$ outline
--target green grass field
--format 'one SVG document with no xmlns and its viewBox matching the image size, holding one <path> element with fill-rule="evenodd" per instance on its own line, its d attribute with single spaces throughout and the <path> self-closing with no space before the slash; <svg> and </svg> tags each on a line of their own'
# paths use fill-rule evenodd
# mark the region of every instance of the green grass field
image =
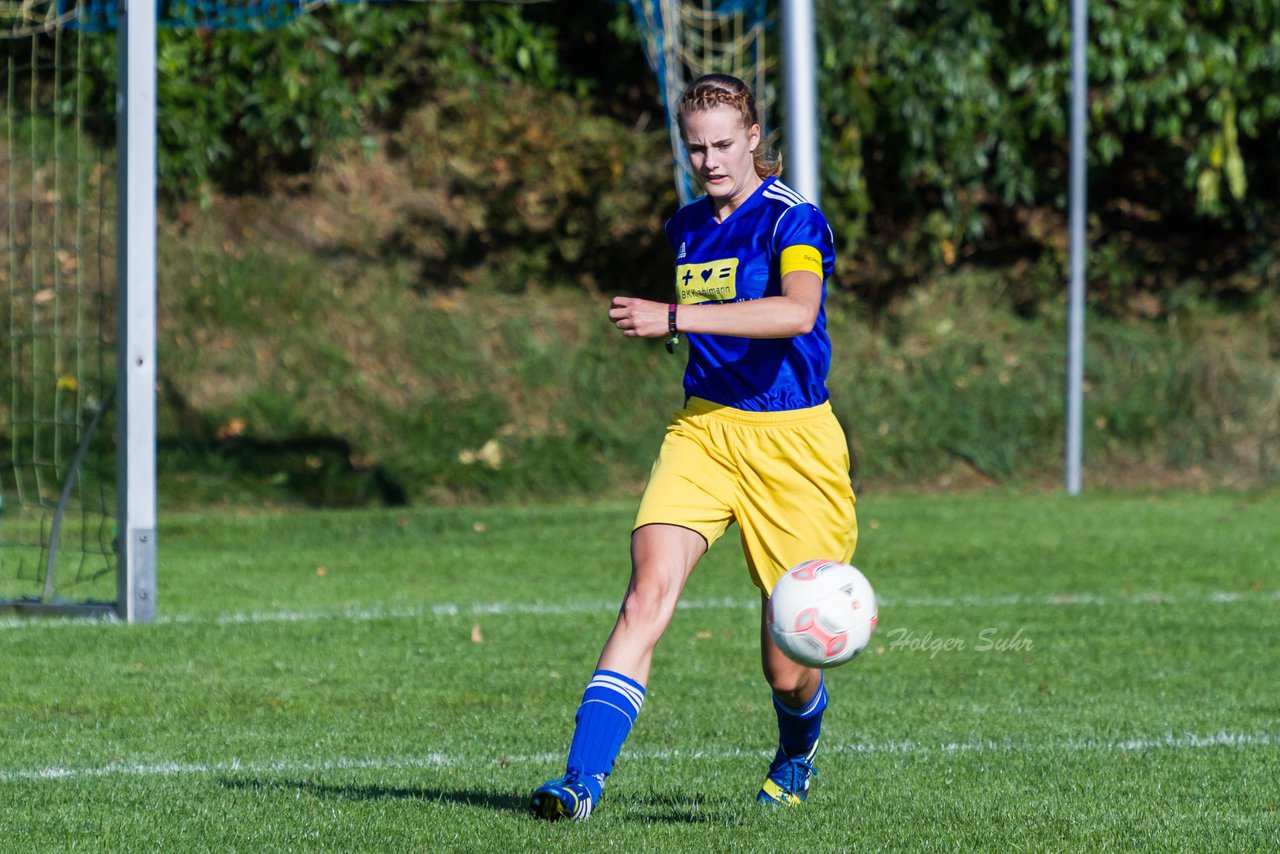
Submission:
<svg viewBox="0 0 1280 854">
<path fill-rule="evenodd" d="M 6 850 L 665 851 L 1025 850 L 1276 851 L 1280 823 L 1280 497 L 1155 495 L 863 497 L 857 558 L 881 595 L 880 628 L 865 654 L 828 675 L 832 697 L 813 794 L 802 809 L 769 812 L 751 803 L 774 745 L 773 713 L 757 660 L 758 605 L 731 534 L 700 566 L 657 656 L 646 704 L 595 816 L 583 824 L 533 822 L 523 810 L 530 789 L 561 770 L 576 707 L 625 585 L 630 502 L 582 506 L 161 517 L 159 621 L 146 627 L 12 618 L 0 619 L 0 847 Z"/>
</svg>

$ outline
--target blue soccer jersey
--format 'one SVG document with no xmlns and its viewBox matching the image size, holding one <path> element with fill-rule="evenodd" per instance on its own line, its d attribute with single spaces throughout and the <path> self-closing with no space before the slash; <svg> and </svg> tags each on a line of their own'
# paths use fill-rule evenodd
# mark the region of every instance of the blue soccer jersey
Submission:
<svg viewBox="0 0 1280 854">
<path fill-rule="evenodd" d="M 679 209 L 664 226 L 676 257 L 676 293 L 679 304 L 727 303 L 780 295 L 784 249 L 809 246 L 819 254 L 824 298 L 812 331 L 792 338 L 762 339 L 695 333 L 687 334 L 689 354 L 684 381 L 685 394 L 747 411 L 782 411 L 813 407 L 828 400 L 827 380 L 831 351 L 826 325 L 825 288 L 834 268 L 834 238 L 823 214 L 794 190 L 775 178 L 769 178 L 723 222 L 716 222 L 710 200 L 705 196 Z M 819 262 L 812 258 L 814 273 Z"/>
</svg>

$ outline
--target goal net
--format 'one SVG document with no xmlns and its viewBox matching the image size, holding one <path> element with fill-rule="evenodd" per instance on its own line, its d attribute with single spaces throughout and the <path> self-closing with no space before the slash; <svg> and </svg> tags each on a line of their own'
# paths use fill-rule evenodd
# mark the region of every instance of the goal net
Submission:
<svg viewBox="0 0 1280 854">
<path fill-rule="evenodd" d="M 0 267 L 0 350 L 6 368 L 0 409 L 0 607 L 111 611 L 116 594 L 115 478 L 113 444 L 115 221 L 114 154 L 89 139 L 92 124 L 112 121 L 101 104 L 91 103 L 86 84 L 91 39 L 75 7 L 41 2 L 0 2 L 0 66 L 4 72 L 0 109 Z"/>
<path fill-rule="evenodd" d="M 671 140 L 676 188 L 682 204 L 691 201 L 699 194 L 680 135 L 676 117 L 679 99 L 687 85 L 699 76 L 709 73 L 731 74 L 747 82 L 754 92 L 765 138 L 769 138 L 772 107 L 776 100 L 774 61 L 772 54 L 766 50 L 766 34 L 773 29 L 776 16 L 765 0 L 630 0 L 633 14 L 651 68 L 658 82 Z"/>
<path fill-rule="evenodd" d="M 132 22 L 115 0 L 0 0 L 0 190 L 0 351 L 5 355 L 4 390 L 0 397 L 0 611 L 117 615 L 132 620 L 154 619 L 155 194 L 154 119 L 155 26 L 186 29 L 266 29 L 284 25 L 324 3 L 285 0 L 178 0 L 153 7 L 135 5 Z"/>
</svg>

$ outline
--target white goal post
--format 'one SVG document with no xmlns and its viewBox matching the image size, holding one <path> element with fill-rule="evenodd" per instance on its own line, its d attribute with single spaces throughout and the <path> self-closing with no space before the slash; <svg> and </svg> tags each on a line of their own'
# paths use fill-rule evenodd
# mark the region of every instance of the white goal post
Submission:
<svg viewBox="0 0 1280 854">
<path fill-rule="evenodd" d="M 156 351 L 157 313 L 156 300 L 156 3 L 152 0 L 121 0 L 118 42 L 117 149 L 118 166 L 117 249 L 118 434 L 117 439 L 118 526 L 117 613 L 127 622 L 152 622 L 156 615 Z"/>
</svg>

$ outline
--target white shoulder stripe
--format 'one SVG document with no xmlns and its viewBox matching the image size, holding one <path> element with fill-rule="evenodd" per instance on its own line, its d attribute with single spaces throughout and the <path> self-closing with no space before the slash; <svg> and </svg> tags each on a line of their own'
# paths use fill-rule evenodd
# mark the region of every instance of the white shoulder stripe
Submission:
<svg viewBox="0 0 1280 854">
<path fill-rule="evenodd" d="M 777 201 L 786 202 L 786 207 L 793 207 L 804 204 L 803 198 L 774 191 L 773 187 L 770 187 L 761 194 L 766 198 L 776 198 Z"/>
<path fill-rule="evenodd" d="M 783 202 L 787 205 L 787 209 L 780 214 L 775 221 L 770 240 L 776 240 L 777 232 L 780 225 L 787 212 L 800 205 L 811 204 L 803 195 L 779 180 L 775 180 L 772 184 L 763 191 L 762 195 L 768 198 Z M 828 223 L 827 229 L 833 243 L 835 238 Z"/>
<path fill-rule="evenodd" d="M 789 208 L 801 203 L 792 197 L 772 192 L 773 191 L 766 190 L 763 194 L 764 197 L 784 202 Z"/>
<path fill-rule="evenodd" d="M 773 229 L 770 236 L 770 240 L 776 240 L 778 229 L 787 213 L 794 209 L 798 205 L 792 204 L 786 210 L 781 213 L 775 221 Z M 835 241 L 834 234 L 829 223 L 826 226 L 828 232 L 828 236 L 834 246 Z"/>
<path fill-rule="evenodd" d="M 804 204 L 809 201 L 802 195 L 792 188 L 780 181 L 775 181 L 770 187 L 765 190 L 763 194 L 768 197 L 787 202 L 791 205 Z"/>
</svg>

